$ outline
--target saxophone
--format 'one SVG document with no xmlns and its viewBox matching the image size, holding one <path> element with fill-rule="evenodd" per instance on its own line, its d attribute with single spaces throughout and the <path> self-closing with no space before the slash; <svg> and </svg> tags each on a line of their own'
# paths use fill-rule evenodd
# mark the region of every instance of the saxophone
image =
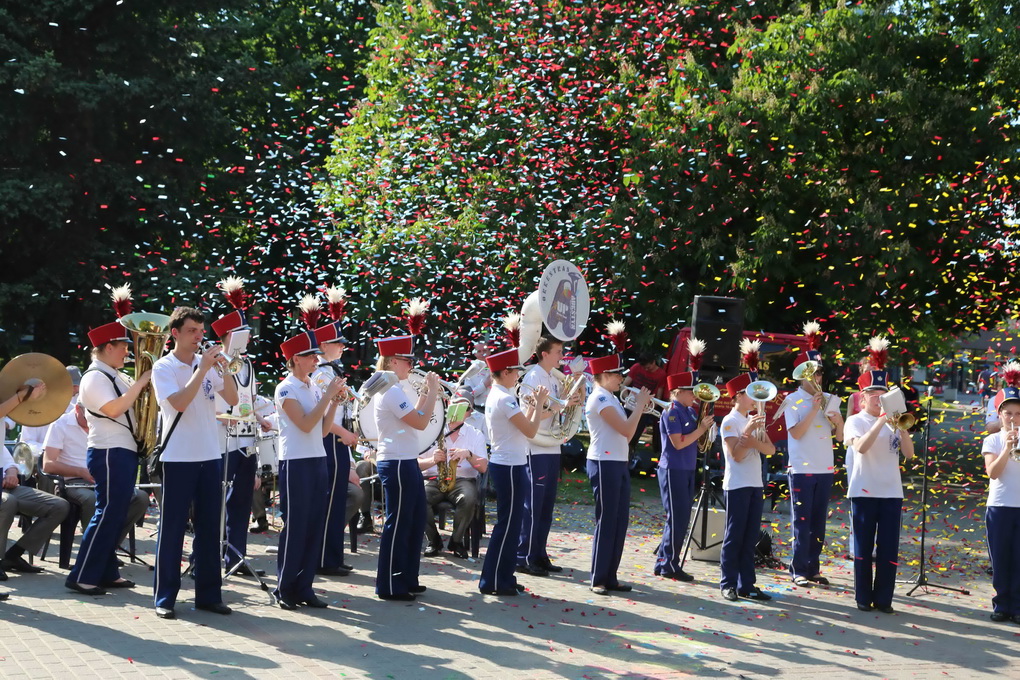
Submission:
<svg viewBox="0 0 1020 680">
<path fill-rule="evenodd" d="M 448 458 L 444 461 L 437 463 L 437 477 L 438 489 L 445 494 L 453 490 L 456 484 L 456 472 L 457 464 L 451 461 Z M 445 438 L 445 424 L 437 440 L 437 448 L 447 453 Z"/>
</svg>

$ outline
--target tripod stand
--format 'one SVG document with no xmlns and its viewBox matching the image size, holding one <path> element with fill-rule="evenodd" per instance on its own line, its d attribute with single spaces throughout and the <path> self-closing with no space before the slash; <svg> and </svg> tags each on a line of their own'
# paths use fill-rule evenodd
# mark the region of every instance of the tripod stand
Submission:
<svg viewBox="0 0 1020 680">
<path fill-rule="evenodd" d="M 931 419 L 932 390 L 930 386 L 927 392 L 928 401 L 925 414 L 926 418 L 924 436 L 924 444 L 922 460 L 922 483 L 921 506 L 922 518 L 921 525 L 920 570 L 914 578 L 900 583 L 913 584 L 912 588 L 905 594 L 912 597 L 919 587 L 924 589 L 924 594 L 929 593 L 928 588 L 939 588 L 967 595 L 971 594 L 968 590 L 929 582 L 926 573 L 926 535 L 928 476 L 927 472 L 928 466 Z"/>
<path fill-rule="evenodd" d="M 229 542 L 226 535 L 226 506 L 229 492 L 233 487 L 233 481 L 229 475 L 229 451 L 224 453 L 223 476 L 221 491 L 220 526 L 220 544 L 219 555 L 223 558 L 227 557 L 232 550 L 239 560 L 225 572 L 224 576 L 228 577 L 233 575 L 244 566 L 249 574 L 258 581 L 263 591 L 269 591 L 268 585 L 257 570 L 253 568 L 244 554 Z M 255 418 L 232 418 L 228 424 L 234 425 L 234 437 L 235 451 L 238 442 L 237 425 L 241 422 L 251 422 Z M 255 455 L 254 451 L 249 449 L 246 458 Z"/>
<path fill-rule="evenodd" d="M 680 565 L 682 569 L 686 561 L 691 542 L 698 527 L 698 519 L 707 511 L 710 500 L 713 504 L 717 503 L 723 505 L 715 490 L 711 488 L 708 460 L 709 451 L 713 450 L 709 447 L 704 452 L 701 460 L 702 468 L 702 477 L 694 513 L 685 538 L 681 555 Z M 700 539 L 697 545 L 703 550 L 708 549 L 708 523 L 707 518 L 700 527 Z M 716 544 L 722 543 L 721 536 Z"/>
</svg>

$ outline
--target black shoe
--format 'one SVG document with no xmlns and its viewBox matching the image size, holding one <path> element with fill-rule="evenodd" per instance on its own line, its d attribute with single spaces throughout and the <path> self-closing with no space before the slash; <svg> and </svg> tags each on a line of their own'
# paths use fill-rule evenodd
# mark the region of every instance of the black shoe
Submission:
<svg viewBox="0 0 1020 680">
<path fill-rule="evenodd" d="M 738 601 L 738 595 L 735 588 L 730 588 L 725 588 L 721 590 L 722 597 L 729 601 Z"/>
<path fill-rule="evenodd" d="M 820 575 L 816 575 L 808 578 L 809 581 L 823 586 L 827 586 L 830 585 L 829 580 L 825 577 Z"/>
<path fill-rule="evenodd" d="M 374 523 L 371 514 L 362 513 L 356 526 L 358 533 L 374 533 Z"/>
<path fill-rule="evenodd" d="M 872 606 L 868 604 L 862 604 L 858 603 L 857 606 L 858 609 L 863 612 L 869 612 L 873 610 Z"/>
<path fill-rule="evenodd" d="M 28 563 L 21 555 L 14 557 L 5 557 L 0 565 L 4 569 L 10 571 L 15 571 L 23 573 L 40 573 L 44 571 L 43 569 Z"/>
<path fill-rule="evenodd" d="M 317 571 L 318 575 L 329 576 L 341 576 L 339 577 L 348 576 L 351 572 L 351 568 L 342 565 L 338 567 L 320 567 Z"/>
<path fill-rule="evenodd" d="M 675 572 L 665 572 L 658 575 L 661 577 L 677 581 L 686 582 L 692 582 L 695 580 L 693 576 L 682 570 Z"/>
<path fill-rule="evenodd" d="M 106 590 L 98 586 L 90 587 L 84 587 L 76 582 L 68 580 L 69 581 L 65 581 L 65 587 L 80 594 L 92 596 L 106 595 Z"/>
<path fill-rule="evenodd" d="M 1014 623 L 1019 624 L 1020 624 L 1020 615 L 1013 615 L 1010 620 Z"/>
<path fill-rule="evenodd" d="M 228 615 L 232 613 L 231 608 L 221 602 L 202 605 L 195 605 L 195 609 L 207 611 L 218 614 L 224 615 Z"/>
<path fill-rule="evenodd" d="M 117 568 L 125 567 L 126 565 L 124 561 L 118 558 L 115 560 Z"/>
<path fill-rule="evenodd" d="M 1 594 L 0 592 L 0 601 L 5 601 L 9 599 L 10 593 L 6 592 L 2 592 Z"/>
<path fill-rule="evenodd" d="M 605 586 L 592 586 L 590 589 L 593 593 L 605 596 L 609 595 L 609 588 Z"/>
<path fill-rule="evenodd" d="M 416 595 L 412 593 L 401 593 L 399 594 L 394 594 L 386 595 L 380 594 L 378 595 L 379 599 L 390 601 L 412 601 L 416 599 Z"/>
<path fill-rule="evenodd" d="M 630 592 L 633 590 L 632 586 L 628 584 L 619 583 L 614 586 L 608 586 L 608 590 L 618 592 Z"/>
<path fill-rule="evenodd" d="M 175 612 L 173 608 L 157 607 L 155 609 L 156 616 L 161 619 L 165 619 L 170 620 L 176 618 Z"/>
<path fill-rule="evenodd" d="M 409 592 L 415 594 L 419 594 L 423 593 L 427 591 L 427 587 L 422 585 L 418 585 L 409 587 Z"/>
<path fill-rule="evenodd" d="M 518 592 L 521 593 L 525 592 L 526 588 L 521 584 L 517 584 L 515 587 Z"/>
<path fill-rule="evenodd" d="M 102 583 L 101 585 L 103 588 L 114 589 L 122 589 L 133 588 L 137 585 L 133 581 L 126 579 L 120 579 L 122 580 Z"/>
<path fill-rule="evenodd" d="M 1010 615 L 1003 612 L 993 612 L 990 616 L 991 621 L 999 623 L 1008 621 L 1011 619 Z"/>
<path fill-rule="evenodd" d="M 545 570 L 551 573 L 559 573 L 563 572 L 563 567 L 553 564 L 550 560 L 546 559 L 541 565 Z"/>
<path fill-rule="evenodd" d="M 773 598 L 756 586 L 752 590 L 745 593 L 737 593 L 741 597 L 761 601 L 768 601 Z"/>
<path fill-rule="evenodd" d="M 298 609 L 298 604 L 284 599 L 280 597 L 277 597 L 276 601 L 279 607 L 284 610 L 288 611 L 292 611 Z"/>
<path fill-rule="evenodd" d="M 515 587 L 513 590 L 506 589 L 492 590 L 480 590 L 481 593 L 485 595 L 502 596 L 518 596 L 520 591 Z"/>
<path fill-rule="evenodd" d="M 304 605 L 313 608 L 326 608 L 330 605 L 324 601 L 316 597 L 313 597 L 300 602 Z"/>
<path fill-rule="evenodd" d="M 524 564 L 517 566 L 516 570 L 517 572 L 535 576 L 544 577 L 549 576 L 549 571 L 542 567 L 535 565 Z"/>
<path fill-rule="evenodd" d="M 449 552 L 455 557 L 462 559 L 468 559 L 468 552 L 467 548 L 463 545 L 458 543 L 450 542 L 447 547 Z"/>
<path fill-rule="evenodd" d="M 269 528 L 268 522 L 264 521 L 260 521 L 254 525 L 249 528 L 249 533 L 254 534 L 259 534 L 266 533 Z"/>
<path fill-rule="evenodd" d="M 443 547 L 441 543 L 429 543 L 422 554 L 426 557 L 433 557 L 437 555 L 441 552 Z"/>
<path fill-rule="evenodd" d="M 8 580 L 8 576 L 5 571 L 2 570 L 4 569 L 0 569 L 0 581 L 6 581 Z"/>
<path fill-rule="evenodd" d="M 888 614 L 892 614 L 896 611 L 890 604 L 885 606 L 877 606 L 874 608 L 883 613 Z"/>
</svg>

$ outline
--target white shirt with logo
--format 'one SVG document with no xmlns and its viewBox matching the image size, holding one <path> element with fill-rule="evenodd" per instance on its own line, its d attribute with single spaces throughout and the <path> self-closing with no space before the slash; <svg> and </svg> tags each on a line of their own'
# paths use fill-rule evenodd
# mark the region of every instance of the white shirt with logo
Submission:
<svg viewBox="0 0 1020 680">
<path fill-rule="evenodd" d="M 392 386 L 379 397 L 373 400 L 373 415 L 379 439 L 377 443 L 377 462 L 416 459 L 420 451 L 417 431 L 401 419 L 415 410 L 414 404 L 398 383 Z"/>
<path fill-rule="evenodd" d="M 789 452 L 789 471 L 793 474 L 822 474 L 834 472 L 833 438 L 831 424 L 820 408 L 815 414 L 810 425 L 800 439 L 789 436 L 787 440 Z M 799 388 L 788 397 L 790 401 L 785 411 L 787 433 L 811 414 L 814 397 L 802 388 Z M 831 415 L 840 415 L 840 400 L 835 397 L 830 397 L 824 413 Z"/>
<path fill-rule="evenodd" d="M 749 418 L 734 408 L 722 420 L 721 429 L 725 459 L 725 465 L 723 483 L 723 489 L 728 491 L 749 487 L 763 488 L 762 465 L 761 453 L 756 449 L 749 449 L 742 461 L 735 461 L 732 446 L 736 446 L 736 440 L 744 431 L 748 422 Z"/>
<path fill-rule="evenodd" d="M 223 453 L 221 447 L 216 415 L 215 394 L 223 389 L 223 380 L 211 367 L 203 377 L 197 393 L 182 414 L 178 423 L 170 435 L 162 454 L 162 462 L 202 462 L 219 458 Z M 152 379 L 161 414 L 162 439 L 165 439 L 178 413 L 169 402 L 168 398 L 184 389 L 195 370 L 200 370 L 201 355 L 195 354 L 190 365 L 182 362 L 171 352 L 153 364 Z"/>
<path fill-rule="evenodd" d="M 537 364 L 529 368 L 521 382 L 533 388 L 546 387 L 551 397 L 559 397 L 560 382 L 549 372 Z M 560 454 L 560 446 L 545 446 L 529 441 L 529 455 Z M 550 431 L 554 418 L 559 417 L 555 414 L 551 414 L 540 421 L 539 431 Z"/>
<path fill-rule="evenodd" d="M 996 479 L 991 479 L 989 483 L 989 491 L 986 506 L 991 507 L 1020 507 L 1020 463 L 1008 456 L 1005 467 L 1001 475 Z M 982 447 L 982 454 L 999 454 L 1004 444 L 1005 433 L 1001 431 L 985 437 Z"/>
<path fill-rule="evenodd" d="M 613 409 L 622 420 L 627 420 L 627 415 L 617 397 L 603 386 L 596 384 L 586 402 L 585 410 L 590 434 L 590 441 L 586 458 L 590 460 L 627 462 L 629 458 L 629 440 L 612 427 L 601 415 L 605 409 Z"/>
<path fill-rule="evenodd" d="M 485 416 L 490 438 L 490 459 L 492 463 L 509 466 L 526 464 L 527 460 L 528 440 L 511 420 L 517 414 L 522 413 L 516 395 L 504 386 L 493 383 L 485 403 Z"/>
<path fill-rule="evenodd" d="M 848 498 L 903 498 L 900 470 L 900 432 L 885 422 L 868 452 L 863 454 L 855 451 L 852 456 L 853 462 L 849 474 Z M 844 428 L 844 441 L 849 451 L 851 440 L 863 437 L 871 428 L 880 416 L 872 416 L 865 411 L 861 411 L 848 418 Z"/>
<path fill-rule="evenodd" d="M 321 392 L 314 383 L 307 384 L 297 378 L 292 374 L 288 374 L 278 385 L 275 392 L 275 403 L 279 422 L 280 436 L 279 460 L 293 460 L 322 457 L 326 455 L 323 443 L 321 422 L 315 424 L 309 432 L 304 432 L 290 418 L 283 407 L 285 401 L 293 399 L 305 414 L 310 413 L 317 405 L 321 398 Z"/>
<path fill-rule="evenodd" d="M 127 392 L 130 387 L 126 376 L 103 362 L 95 360 L 83 375 L 80 385 L 79 399 L 85 411 L 86 420 L 89 426 L 88 439 L 88 448 L 100 449 L 121 448 L 138 451 L 133 432 L 135 426 L 133 405 L 123 414 L 114 419 L 92 415 L 102 413 L 102 407 L 119 397 L 110 377 L 115 380 L 121 395 Z"/>
</svg>

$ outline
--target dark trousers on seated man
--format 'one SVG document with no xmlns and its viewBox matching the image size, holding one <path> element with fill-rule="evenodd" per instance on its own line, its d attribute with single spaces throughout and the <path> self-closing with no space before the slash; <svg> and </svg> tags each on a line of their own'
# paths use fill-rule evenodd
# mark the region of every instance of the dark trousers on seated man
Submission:
<svg viewBox="0 0 1020 680">
<path fill-rule="evenodd" d="M 453 527 L 449 544 L 452 549 L 458 547 L 465 548 L 464 537 L 474 517 L 479 498 L 478 484 L 476 479 L 458 478 L 453 489 L 448 493 L 443 493 L 439 488 L 438 480 L 432 478 L 425 483 L 426 502 L 432 510 L 427 518 L 425 531 L 429 546 L 442 546 L 442 540 L 436 525 L 434 514 L 437 504 L 446 501 L 452 503 L 454 507 Z"/>
<path fill-rule="evenodd" d="M 96 506 L 96 491 L 92 488 L 72 488 L 65 488 L 65 494 L 68 500 L 80 507 L 81 516 L 80 523 L 84 531 L 95 512 Z M 141 489 L 136 489 L 128 507 L 127 519 L 118 538 L 117 546 L 121 545 L 125 539 L 132 525 L 143 519 L 149 506 L 149 495 Z M 85 480 L 70 478 L 65 480 L 67 485 L 86 484 Z"/>
<path fill-rule="evenodd" d="M 32 488 L 19 485 L 12 489 L 3 490 L 0 505 L 0 549 L 5 550 L 1 564 L 2 569 L 20 571 L 43 571 L 39 568 L 27 564 L 23 557 L 24 553 L 35 554 L 45 545 L 56 528 L 65 518 L 69 510 L 69 504 L 65 499 Z M 31 526 L 8 550 L 7 545 L 8 533 L 15 518 L 20 513 L 34 518 Z"/>
</svg>

